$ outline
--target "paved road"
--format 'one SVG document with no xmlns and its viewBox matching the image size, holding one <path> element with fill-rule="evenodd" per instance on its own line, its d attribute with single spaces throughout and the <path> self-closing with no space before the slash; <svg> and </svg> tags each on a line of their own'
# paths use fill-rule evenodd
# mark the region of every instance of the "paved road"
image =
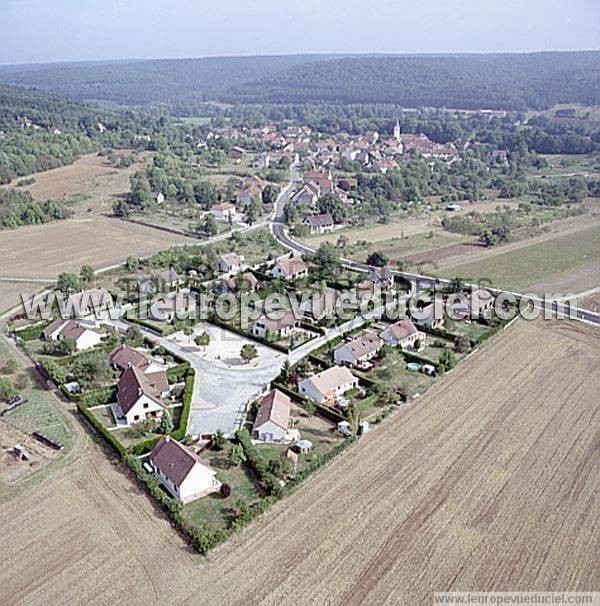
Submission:
<svg viewBox="0 0 600 606">
<path fill-rule="evenodd" d="M 311 248 L 291 238 L 288 233 L 284 224 L 283 213 L 285 205 L 289 200 L 289 196 L 281 196 L 277 203 L 270 227 L 271 232 L 278 241 L 290 251 L 303 254 L 315 252 Z M 565 316 L 569 316 L 570 306 L 564 302 L 552 301 L 547 301 L 538 297 L 533 296 L 528 298 L 533 306 L 538 309 L 544 310 Z M 431 276 L 415 273 L 397 271 L 393 270 L 395 274 L 413 283 L 426 283 L 436 285 L 449 285 L 451 281 Z M 575 318 L 590 324 L 600 325 L 600 313 L 579 309 L 575 309 L 574 314 Z M 373 268 L 367 264 L 345 259 L 341 259 L 343 266 L 356 271 L 365 272 L 371 271 Z M 502 292 L 513 295 L 519 302 L 524 295 L 523 293 L 509 292 L 498 289 L 488 288 L 494 295 Z M 296 166 L 287 190 L 291 189 L 295 180 L 297 180 L 297 168 Z M 468 287 L 477 285 L 466 283 Z"/>
</svg>

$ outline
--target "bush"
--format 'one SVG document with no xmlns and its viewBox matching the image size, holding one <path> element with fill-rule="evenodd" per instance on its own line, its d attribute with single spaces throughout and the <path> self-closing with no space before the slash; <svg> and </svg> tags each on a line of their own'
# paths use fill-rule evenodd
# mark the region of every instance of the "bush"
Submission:
<svg viewBox="0 0 600 606">
<path fill-rule="evenodd" d="M 222 484 L 220 488 L 220 493 L 221 497 L 226 498 L 230 496 L 232 491 L 231 486 L 228 484 Z"/>
</svg>

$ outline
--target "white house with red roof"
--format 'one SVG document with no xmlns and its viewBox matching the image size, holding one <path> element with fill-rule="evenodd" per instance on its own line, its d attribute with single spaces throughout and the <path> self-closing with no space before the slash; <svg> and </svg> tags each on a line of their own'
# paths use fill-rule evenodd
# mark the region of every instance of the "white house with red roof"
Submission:
<svg viewBox="0 0 600 606">
<path fill-rule="evenodd" d="M 291 281 L 303 277 L 308 276 L 308 266 L 300 256 L 293 256 L 280 261 L 273 267 L 270 273 L 276 278 Z"/>
<path fill-rule="evenodd" d="M 422 344 L 425 339 L 425 335 L 419 332 L 413 322 L 409 319 L 404 319 L 385 328 L 380 334 L 381 339 L 387 344 L 394 347 L 400 345 L 402 349 L 414 348 L 416 340 L 419 340 Z"/>
<path fill-rule="evenodd" d="M 198 499 L 219 490 L 221 485 L 216 476 L 216 472 L 209 466 L 202 462 L 196 454 L 173 438 L 167 436 L 160 439 L 149 456 L 147 462 L 155 476 L 162 485 L 175 499 L 184 504 Z"/>
<path fill-rule="evenodd" d="M 326 403 L 335 401 L 337 397 L 358 386 L 358 380 L 346 366 L 334 366 L 330 368 L 303 380 L 298 385 L 300 394 L 319 403 Z"/>
<path fill-rule="evenodd" d="M 73 340 L 78 351 L 89 349 L 101 343 L 103 335 L 79 322 L 72 320 L 65 320 L 58 318 L 50 323 L 43 331 L 43 336 L 46 340 L 61 341 L 69 339 Z"/>
</svg>

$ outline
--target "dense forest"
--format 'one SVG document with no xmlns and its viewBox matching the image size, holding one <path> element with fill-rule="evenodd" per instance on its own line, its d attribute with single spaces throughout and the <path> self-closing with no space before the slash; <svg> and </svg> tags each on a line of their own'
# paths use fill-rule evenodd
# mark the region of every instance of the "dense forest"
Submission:
<svg viewBox="0 0 600 606">
<path fill-rule="evenodd" d="M 0 67 L 0 82 L 37 87 L 62 94 L 73 100 L 92 100 L 132 105 L 168 102 L 220 100 L 238 103 L 391 103 L 406 107 L 445 107 L 471 109 L 483 108 L 521 110 L 547 108 L 559 102 L 593 104 L 600 104 L 600 52 L 551 52 L 524 54 L 375 56 L 350 56 L 304 55 L 256 57 L 224 57 L 192 59 L 109 62 Z"/>
<path fill-rule="evenodd" d="M 127 105 L 144 105 L 153 103 L 170 102 L 182 99 L 197 101 L 214 99 L 232 87 L 242 83 L 256 81 L 304 62 L 328 59 L 332 56 L 289 55 L 283 56 L 220 57 L 192 59 L 177 59 L 107 62 L 94 62 L 0 67 L 0 82 L 25 86 L 34 86 L 47 91 L 56 92 L 76 101 L 101 101 Z"/>
</svg>

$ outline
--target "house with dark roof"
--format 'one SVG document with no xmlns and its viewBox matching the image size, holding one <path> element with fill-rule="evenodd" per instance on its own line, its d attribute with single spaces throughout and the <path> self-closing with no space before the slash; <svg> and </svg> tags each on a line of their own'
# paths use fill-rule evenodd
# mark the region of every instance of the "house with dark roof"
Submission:
<svg viewBox="0 0 600 606">
<path fill-rule="evenodd" d="M 117 402 L 114 408 L 115 416 L 126 420 L 128 425 L 144 421 L 149 418 L 160 419 L 164 413 L 165 405 L 160 399 L 163 386 L 157 382 L 163 379 L 161 377 L 146 374 L 134 366 L 130 366 L 123 374 L 117 385 Z"/>
<path fill-rule="evenodd" d="M 254 423 L 252 432 L 253 438 L 269 443 L 285 441 L 289 423 L 291 401 L 289 397 L 277 389 L 272 389 L 268 394 L 264 396 L 258 409 Z"/>
<path fill-rule="evenodd" d="M 109 355 L 109 359 L 113 368 L 124 372 L 131 367 L 135 367 L 142 371 L 146 376 L 149 383 L 154 385 L 162 397 L 168 396 L 170 392 L 170 388 L 166 371 L 166 367 L 149 357 L 125 344 L 120 344 L 115 347 Z"/>
<path fill-rule="evenodd" d="M 163 487 L 178 501 L 185 504 L 217 491 L 220 489 L 221 483 L 217 480 L 216 473 L 211 467 L 202 462 L 195 453 L 171 437 L 167 436 L 160 439 L 148 457 L 148 463 L 154 474 Z"/>
<path fill-rule="evenodd" d="M 324 213 L 322 214 L 308 215 L 303 218 L 302 223 L 305 226 L 309 229 L 310 233 L 323 233 L 334 230 L 334 221 L 332 217 L 329 213 Z"/>
</svg>

